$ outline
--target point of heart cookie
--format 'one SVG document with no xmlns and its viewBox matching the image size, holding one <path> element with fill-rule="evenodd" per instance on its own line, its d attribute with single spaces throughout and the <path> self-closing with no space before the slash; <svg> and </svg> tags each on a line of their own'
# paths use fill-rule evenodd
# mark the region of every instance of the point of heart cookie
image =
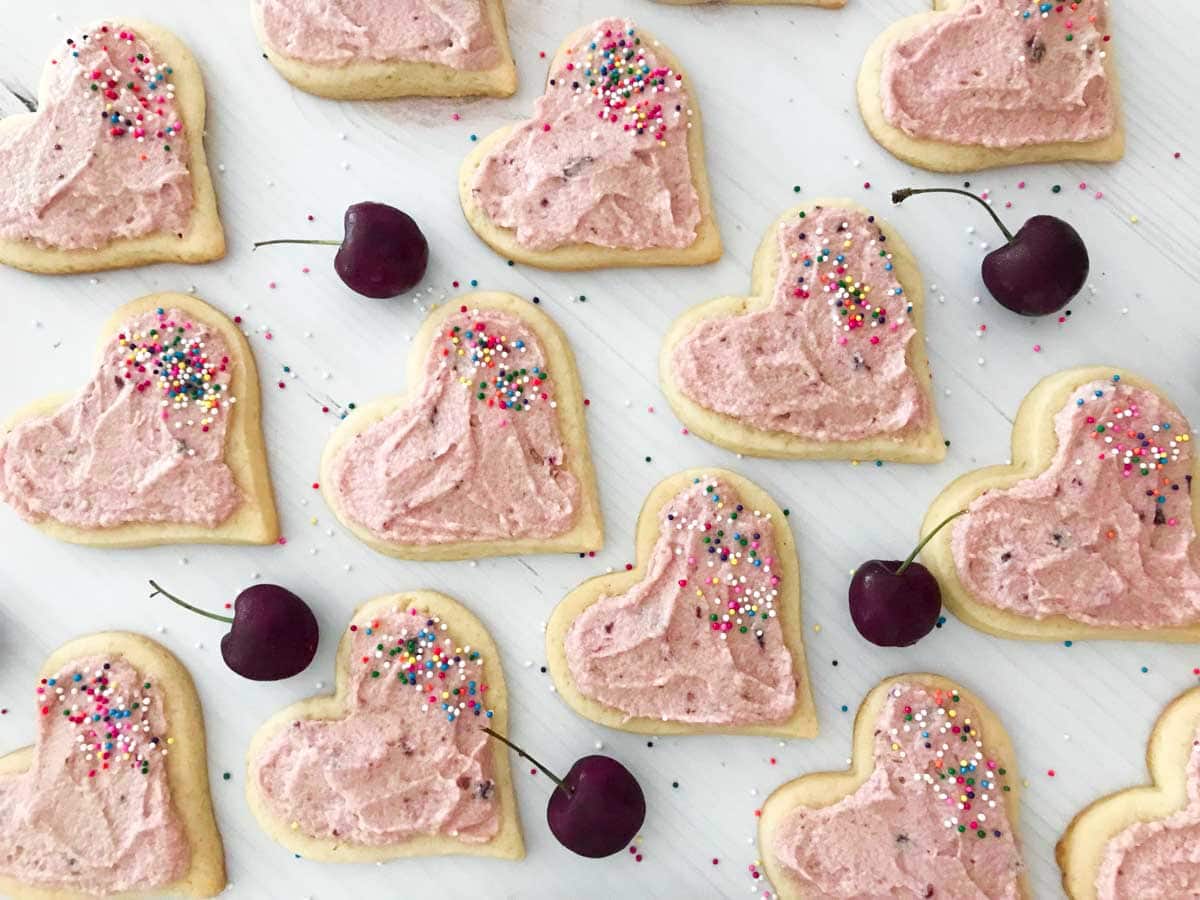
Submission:
<svg viewBox="0 0 1200 900">
<path fill-rule="evenodd" d="M 162 646 L 141 635 L 113 631 L 75 639 L 56 650 L 44 664 L 32 712 L 36 717 L 39 744 L 0 757 L 0 889 L 7 896 L 35 898 L 90 894 L 215 896 L 226 888 L 223 848 L 210 801 L 203 715 L 192 681 L 184 666 Z M 87 834 L 83 844 L 60 837 Z"/>
<path fill-rule="evenodd" d="M 1200 567 L 1193 561 L 1200 516 L 1189 489 L 1200 470 L 1192 451 L 1191 426 L 1160 388 L 1133 373 L 1109 366 L 1073 368 L 1044 378 L 1023 401 L 1013 426 L 1011 463 L 972 471 L 951 483 L 933 502 L 924 520 L 923 534 L 952 512 L 969 511 L 933 538 L 922 552 L 922 560 L 939 580 L 945 606 L 969 625 L 999 636 L 1033 640 L 1119 639 L 1200 642 Z"/>
<path fill-rule="evenodd" d="M 0 120 L 0 256 L 0 264 L 43 273 L 79 273 L 165 262 L 201 263 L 223 258 L 225 243 L 203 144 L 206 98 L 199 66 L 185 45 L 169 31 L 148 23 L 124 20 L 98 24 L 66 40 L 46 64 L 39 89 L 38 110 Z"/>
<path fill-rule="evenodd" d="M 306 0 L 250 0 L 253 23 L 265 56 L 287 81 L 303 91 L 332 99 L 365 100 L 420 96 L 449 97 L 482 96 L 510 97 L 516 90 L 517 74 L 508 41 L 503 0 L 477 0 L 445 6 L 426 3 L 408 4 L 408 13 L 391 5 L 340 0 L 333 5 L 342 18 L 326 15 L 329 4 Z M 345 32 L 337 27 L 345 21 Z"/>
<path fill-rule="evenodd" d="M 800 900 L 805 897 L 886 895 L 1030 897 L 1018 834 L 1021 782 L 1014 750 L 999 718 L 966 689 L 942 676 L 914 672 L 885 679 L 866 696 L 855 718 L 850 769 L 804 775 L 777 788 L 762 806 L 757 838 L 763 866 L 780 900 Z"/>
<path fill-rule="evenodd" d="M 882 146 L 903 161 L 932 171 L 965 172 L 1009 165 L 1075 160 L 1099 162 L 1119 160 L 1125 152 L 1117 70 L 1113 59 L 1111 35 L 1105 31 L 1109 0 L 1084 0 L 1084 4 L 1058 5 L 1044 15 L 1036 10 L 1017 16 L 1003 0 L 935 0 L 934 10 L 901 20 L 884 31 L 868 49 L 857 82 L 858 106 L 869 131 Z M 1047 109 L 1047 97 L 1062 103 Z M 1013 90 L 1029 92 L 1013 99 Z"/>
<path fill-rule="evenodd" d="M 1056 846 L 1056 858 L 1061 869 L 1064 892 L 1073 900 L 1115 900 L 1119 898 L 1184 896 L 1200 875 L 1194 852 L 1196 836 L 1200 831 L 1200 688 L 1193 688 L 1174 699 L 1159 716 L 1147 745 L 1146 757 L 1151 783 L 1123 790 L 1098 799 L 1081 811 L 1072 820 Z"/>
<path fill-rule="evenodd" d="M 559 327 L 532 304 L 512 294 L 482 292 L 459 296 L 431 313 L 412 342 L 408 362 L 408 394 L 373 401 L 351 413 L 330 439 L 323 454 L 321 484 L 324 497 L 344 526 L 378 552 L 407 559 L 449 560 L 548 552 L 581 552 L 598 549 L 603 544 L 603 527 L 588 443 L 582 391 L 569 343 Z"/>
<path fill-rule="evenodd" d="M 692 469 L 669 476 L 653 489 L 638 516 L 635 562 L 622 571 L 589 579 L 565 597 L 553 611 L 546 630 L 548 666 L 559 694 L 579 715 L 615 729 L 648 734 L 728 733 L 798 737 L 815 737 L 818 727 L 805 658 L 800 608 L 800 572 L 793 539 L 784 514 L 766 492 L 745 478 L 721 469 Z"/>
<path fill-rule="evenodd" d="M 120 307 L 101 329 L 95 371 L 78 394 L 37 400 L 0 425 L 0 497 L 39 530 L 62 541 L 105 547 L 133 547 L 187 543 L 273 543 L 279 535 L 260 420 L 261 412 L 257 370 L 249 343 L 238 327 L 215 308 L 187 294 L 162 293 L 146 296 Z"/>
<path fill-rule="evenodd" d="M 433 591 L 420 590 L 375 598 L 357 609 L 337 651 L 335 694 L 302 700 L 273 716 L 255 734 L 247 754 L 247 799 L 258 821 L 270 837 L 301 857 L 324 862 L 377 862 L 415 856 L 466 855 L 521 859 L 524 849 L 507 753 L 482 730 L 484 726 L 508 732 L 508 700 L 499 652 L 483 623 L 452 598 Z"/>
<path fill-rule="evenodd" d="M 533 118 L 484 138 L 463 163 L 459 177 L 460 202 L 469 225 L 491 247 L 506 258 L 546 269 L 576 270 L 623 266 L 695 265 L 714 261 L 721 253 L 706 169 L 699 107 L 693 85 L 667 47 L 626 19 L 603 19 L 568 35 L 550 64 L 546 92 L 536 101 Z M 611 61 L 620 54 L 623 67 L 632 58 L 640 63 L 618 91 L 619 70 Z"/>
<path fill-rule="evenodd" d="M 725 297 L 703 303 L 678 318 L 663 341 L 659 364 L 660 384 L 677 415 L 692 433 L 718 445 L 749 455 L 801 459 L 858 459 L 921 463 L 941 461 L 946 447 L 937 418 L 922 325 L 924 301 L 922 278 L 911 253 L 891 226 L 848 199 L 820 199 L 788 211 L 771 225 L 755 255 L 750 296 Z"/>
</svg>

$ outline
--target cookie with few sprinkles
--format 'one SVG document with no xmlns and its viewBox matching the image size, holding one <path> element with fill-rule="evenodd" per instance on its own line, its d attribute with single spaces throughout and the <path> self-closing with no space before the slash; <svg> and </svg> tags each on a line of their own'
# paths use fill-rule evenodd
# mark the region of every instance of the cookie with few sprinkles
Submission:
<svg viewBox="0 0 1200 900">
<path fill-rule="evenodd" d="M 259 382 L 253 351 L 240 328 L 216 308 L 188 294 L 161 293 L 143 297 L 119 307 L 100 330 L 94 373 L 78 394 L 50 396 L 27 405 L 0 425 L 0 495 L 37 529 L 58 540 L 99 547 L 118 548 L 197 543 L 272 544 L 280 537 L 262 430 Z M 212 354 L 205 337 L 226 349 Z M 104 452 L 118 457 L 99 466 Z M 105 415 L 124 408 L 124 415 Z"/>
<path fill-rule="evenodd" d="M 417 59 L 383 59 L 359 56 L 336 62 L 312 62 L 289 55 L 286 49 L 273 46 L 265 17 L 265 6 L 273 0 L 251 0 L 251 13 L 255 30 L 266 58 L 289 83 L 306 92 L 337 100 L 369 100 L 421 96 L 435 97 L 510 96 L 517 90 L 517 73 L 508 40 L 503 0 L 477 0 L 486 27 L 495 46 L 496 62 L 483 68 L 462 68 L 440 62 Z M 426 13 L 432 17 L 444 14 L 435 9 Z"/>
<path fill-rule="evenodd" d="M 931 463 L 945 458 L 945 443 L 938 420 L 924 338 L 924 297 L 922 277 L 911 252 L 891 225 L 847 199 L 818 199 L 785 212 L 766 232 L 754 258 L 750 296 L 729 296 L 705 302 L 680 316 L 665 336 L 660 353 L 659 380 L 665 396 L 689 432 L 718 445 L 748 455 L 791 459 L 834 459 Z"/>
<path fill-rule="evenodd" d="M 538 553 L 595 551 L 603 545 L 603 527 L 584 414 L 584 399 L 572 350 L 561 328 L 535 305 L 515 295 L 495 291 L 462 295 L 432 311 L 412 341 L 407 368 L 407 392 L 357 406 L 330 437 L 321 460 L 321 491 L 330 507 L 351 534 L 379 552 L 404 559 L 451 560 Z"/>
<path fill-rule="evenodd" d="M 758 826 L 759 854 L 779 900 L 796 900 L 822 895 L 819 888 L 846 887 L 854 894 L 953 896 L 971 895 L 1031 898 L 1026 869 L 1020 857 L 1019 822 L 1022 782 L 1014 749 L 999 717 L 966 688 L 940 675 L 913 672 L 885 679 L 864 698 L 855 718 L 848 770 L 806 774 L 777 788 L 762 806 Z M 853 844 L 853 860 L 821 841 L 839 839 L 844 833 Z M 974 878 L 988 878 L 984 889 Z M 806 879 L 793 874 L 800 865 Z"/>
<path fill-rule="evenodd" d="M 1066 161 L 1106 162 L 1120 160 L 1124 154 L 1125 136 L 1119 105 L 1119 79 L 1108 35 L 1103 36 L 1103 66 L 1114 110 L 1115 126 L 1108 135 L 1086 140 L 1061 140 L 1012 146 L 989 146 L 971 141 L 953 142 L 915 136 L 890 122 L 885 114 L 882 92 L 886 55 L 893 45 L 936 27 L 948 16 L 957 15 L 969 6 L 971 0 L 933 0 L 933 10 L 903 19 L 886 29 L 869 47 L 859 73 L 856 90 L 860 112 L 869 132 L 880 145 L 904 162 L 935 172 L 969 172 L 1003 166 Z M 1028 17 L 1054 17 L 1060 37 L 1054 39 L 1074 42 L 1075 16 L 1087 16 L 1073 4 L 1055 4 L 1024 0 L 1012 6 L 1012 15 Z M 1040 60 L 1043 46 L 1035 43 L 1032 47 L 1011 47 L 1012 57 L 1022 65 Z M 959 79 L 964 86 L 984 74 L 975 61 L 972 73 L 950 73 L 943 77 Z M 1003 76 L 1013 84 L 1018 76 L 1008 73 Z M 973 88 L 970 95 L 982 94 L 981 89 Z"/>
<path fill-rule="evenodd" d="M 742 734 L 792 738 L 815 737 L 818 726 L 803 641 L 799 562 L 786 515 L 763 489 L 731 471 L 714 468 L 686 470 L 663 479 L 645 499 L 636 528 L 636 562 L 617 572 L 590 578 L 568 594 L 555 608 L 546 627 L 546 660 L 558 694 L 579 715 L 614 729 L 653 735 Z"/>
<path fill-rule="evenodd" d="M 419 590 L 375 598 L 357 608 L 337 650 L 335 694 L 305 699 L 275 714 L 254 735 L 247 753 L 247 800 L 259 823 L 270 837 L 303 858 L 324 862 L 365 863 L 420 856 L 459 855 L 521 859 L 524 848 L 507 749 L 481 731 L 484 726 L 508 734 L 508 698 L 498 649 L 482 623 L 462 605 L 442 593 Z M 313 779 L 294 769 L 313 764 L 324 774 Z M 399 793 L 405 802 L 384 802 Z"/>
<path fill-rule="evenodd" d="M 0 119 L 0 158 L 9 155 L 0 174 L 0 191 L 9 197 L 0 216 L 0 263 L 38 273 L 81 273 L 139 266 L 158 262 L 203 263 L 223 258 L 225 241 L 204 146 L 206 94 L 198 62 L 182 41 L 168 30 L 146 22 L 123 20 L 118 24 L 99 23 L 69 37 L 44 68 L 36 111 Z M 71 207 L 69 190 L 60 188 L 67 169 L 75 180 L 85 177 L 88 165 L 99 165 L 104 153 L 114 155 L 114 165 L 130 167 L 126 183 L 145 181 L 141 195 L 86 193 Z M 178 168 L 173 181 L 153 176 L 153 167 L 167 162 Z M 33 192 L 27 209 L 17 200 L 23 192 Z M 104 57 L 88 56 L 103 44 Z M 71 233 L 86 229 L 86 238 Z M 96 60 L 112 57 L 107 65 Z"/>
<path fill-rule="evenodd" d="M 58 785 L 76 779 L 71 801 L 54 808 L 73 811 L 92 804 L 95 822 L 58 821 L 38 832 L 22 855 L 7 856 L 12 840 L 20 837 L 6 830 L 0 816 L 0 893 L 21 900 L 65 900 L 86 893 L 118 893 L 124 897 L 180 896 L 213 897 L 226 889 L 223 846 L 211 806 L 203 713 L 191 677 L 175 656 L 150 638 L 127 632 L 106 632 L 75 639 L 56 650 L 47 660 L 34 690 L 40 741 L 69 744 L 75 751 L 60 760 L 48 747 L 43 759 L 38 748 L 28 747 L 0 757 L 0 808 L 17 809 L 22 800 L 23 782 L 40 770 L 30 802 L 46 801 Z M 39 852 L 74 861 L 70 881 L 57 880 L 42 867 L 35 881 L 11 874 L 25 859 L 37 866 Z M 114 827 L 123 807 L 145 816 L 144 827 L 104 837 L 95 832 Z M 57 835 L 94 834 L 90 847 L 65 846 L 52 850 Z M 83 867 L 91 864 L 121 880 L 121 886 L 96 884 Z M 141 790 L 147 785 L 146 807 L 122 804 L 126 794 Z M 177 851 L 171 875 L 154 874 L 166 865 L 166 847 Z M 120 854 L 123 866 L 114 873 L 105 846 Z M 140 842 L 116 850 L 131 834 Z M 156 816 L 153 803 L 166 805 Z M 59 726 L 73 733 L 56 735 Z M 55 813 L 42 809 L 39 817 Z M 86 859 L 97 851 L 100 859 Z"/>
<path fill-rule="evenodd" d="M 1183 642 L 1200 642 L 1200 570 L 1195 562 L 1195 534 L 1200 525 L 1200 511 L 1192 501 L 1191 485 L 1200 473 L 1200 462 L 1192 455 L 1191 428 L 1160 388 L 1134 373 L 1110 365 L 1071 368 L 1043 378 L 1023 400 L 1013 424 L 1010 463 L 971 471 L 955 480 L 936 497 L 926 513 L 921 533 L 926 534 L 953 512 L 969 511 L 938 533 L 922 550 L 921 560 L 938 579 L 945 608 L 972 627 L 1006 638 L 1063 641 L 1104 639 Z M 1125 401 L 1140 392 L 1165 408 L 1161 417 Z M 1089 497 L 1096 492 L 1117 493 L 1102 507 Z"/>
<path fill-rule="evenodd" d="M 722 252 L 707 174 L 700 110 L 694 87 L 675 55 L 651 34 L 622 18 L 589 24 L 566 37 L 550 63 L 546 88 L 532 119 L 515 126 L 507 126 L 482 139 L 464 161 L 459 172 L 460 203 L 468 223 L 481 239 L 507 259 L 550 270 L 582 270 L 611 267 L 699 265 L 717 260 Z M 545 154 L 546 179 L 518 175 L 512 188 L 499 189 L 493 200 L 507 206 L 507 224 L 499 224 L 488 210 L 477 179 L 536 161 Z M 629 179 L 621 185 L 582 187 L 572 195 L 572 185 L 592 177 Z M 696 221 L 678 222 L 685 197 Z M 659 156 L 685 171 L 674 173 L 668 185 L 666 169 Z M 550 235 L 531 236 L 558 216 Z M 661 208 L 662 193 L 674 194 L 669 211 Z M 617 165 L 615 171 L 602 171 L 606 153 Z M 566 97 L 568 105 L 556 114 L 552 104 Z M 636 206 L 643 220 L 657 214 L 655 221 L 642 221 L 628 209 Z M 574 209 L 577 204 L 596 203 L 589 211 Z M 567 192 L 552 202 L 546 192 Z M 625 192 L 626 205 L 611 199 Z M 687 101 L 674 99 L 682 89 Z M 640 191 L 649 196 L 628 200 Z"/>
<path fill-rule="evenodd" d="M 1110 845 L 1124 836 L 1132 837 L 1130 849 L 1136 848 L 1138 832 L 1147 833 L 1153 828 L 1195 828 L 1197 763 L 1200 758 L 1200 688 L 1193 688 L 1174 699 L 1161 713 L 1149 738 L 1146 754 L 1150 783 L 1128 788 L 1100 798 L 1075 815 L 1057 844 L 1056 853 L 1065 894 L 1073 900 L 1149 897 L 1151 893 L 1128 894 L 1129 885 L 1117 886 L 1117 880 L 1139 874 L 1133 871 L 1125 873 L 1108 858 Z M 1144 873 L 1148 867 L 1170 874 L 1175 860 L 1156 855 L 1138 869 Z M 1158 887 L 1154 897 L 1183 896 L 1181 882 L 1169 881 Z M 1183 834 L 1175 849 L 1186 854 L 1193 845 Z M 1194 852 L 1191 865 L 1195 871 Z"/>
</svg>

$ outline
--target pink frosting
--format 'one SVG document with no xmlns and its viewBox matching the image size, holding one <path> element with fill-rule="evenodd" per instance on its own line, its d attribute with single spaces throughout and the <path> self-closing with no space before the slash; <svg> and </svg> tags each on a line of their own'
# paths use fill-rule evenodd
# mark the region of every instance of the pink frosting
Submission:
<svg viewBox="0 0 1200 900">
<path fill-rule="evenodd" d="M 188 145 L 174 97 L 174 77 L 169 60 L 162 60 L 146 42 L 123 26 L 104 24 L 77 38 L 70 40 L 49 68 L 38 114 L 0 133 L 0 238 L 32 241 L 40 247 L 65 249 L 100 248 L 115 240 L 165 232 L 183 235 L 194 203 Z"/>
<path fill-rule="evenodd" d="M 52 414 L 23 420 L 0 440 L 0 497 L 29 522 L 54 521 L 81 528 L 105 528 L 131 523 L 182 523 L 216 527 L 233 513 L 243 498 L 223 455 L 230 407 L 236 399 L 229 395 L 229 350 L 218 331 L 174 308 L 138 315 L 107 343 L 98 371 L 77 395 Z"/>
<path fill-rule="evenodd" d="M 342 65 L 362 61 L 432 62 L 463 70 L 481 70 L 499 63 L 500 55 L 495 35 L 482 0 L 259 0 L 267 41 L 280 54 L 306 63 Z"/>
<path fill-rule="evenodd" d="M 602 596 L 572 622 L 565 640 L 566 659 L 578 692 L 628 715 L 691 723 L 739 725 L 782 720 L 793 714 L 798 682 L 776 613 L 781 578 L 774 565 L 777 550 L 771 516 L 744 507 L 736 491 L 717 479 L 699 479 L 665 505 L 659 514 L 661 529 L 640 582 L 622 594 Z"/>
<path fill-rule="evenodd" d="M 421 384 L 414 389 L 413 401 L 364 430 L 343 448 L 333 464 L 333 484 L 344 515 L 383 541 L 427 545 L 453 542 L 555 537 L 572 529 L 579 513 L 580 485 L 568 468 L 553 395 L 557 385 L 548 369 L 545 352 L 532 329 L 519 316 L 493 309 L 463 309 L 446 321 L 428 351 Z"/>
<path fill-rule="evenodd" d="M 770 305 L 752 313 L 704 319 L 674 347 L 671 360 L 675 384 L 684 395 L 702 406 L 759 429 L 785 432 L 819 441 L 847 441 L 879 436 L 897 437 L 928 424 L 930 405 L 907 361 L 907 349 L 917 332 L 909 317 L 911 308 L 893 269 L 885 237 L 873 223 L 874 217 L 854 210 L 818 208 L 778 226 L 778 273 Z"/>
<path fill-rule="evenodd" d="M 1196 735 L 1187 771 L 1187 807 L 1165 819 L 1136 823 L 1118 834 L 1107 843 L 1096 883 L 1098 900 L 1176 900 L 1180 898 L 1200 896 L 1200 735 Z"/>
<path fill-rule="evenodd" d="M 485 156 L 472 181 L 472 193 L 493 224 L 514 230 L 519 245 L 544 251 L 575 242 L 622 249 L 683 248 L 693 244 L 701 217 L 699 197 L 694 186 L 688 152 L 689 98 L 683 74 L 663 65 L 653 44 L 644 44 L 628 20 L 606 19 L 589 26 L 582 41 L 557 55 L 545 94 L 536 101 L 533 117 L 515 128 Z"/>
<path fill-rule="evenodd" d="M 884 56 L 880 89 L 884 115 L 890 124 L 915 137 L 952 143 L 1007 148 L 1060 141 L 1087 142 L 1110 136 L 1117 125 L 1113 89 L 1103 63 L 1107 45 L 1108 0 L 1086 0 L 1060 5 L 1043 15 L 1033 1 L 1015 5 L 1009 0 L 972 0 L 954 12 L 938 15 L 930 26 L 889 46 Z"/>
<path fill-rule="evenodd" d="M 416 609 L 395 609 L 373 620 L 351 625 L 352 648 L 345 678 L 347 713 L 343 719 L 299 719 L 276 733 L 256 755 L 254 776 L 271 815 L 311 837 L 371 846 L 394 845 L 419 835 L 445 835 L 470 843 L 488 842 L 499 832 L 500 816 L 489 737 L 480 729 L 490 718 L 482 656 L 468 646 L 457 646 L 441 620 Z"/>
<path fill-rule="evenodd" d="M 1119 384 L 1115 380 L 1094 382 L 1078 388 L 1053 422 L 1059 445 L 1048 470 L 1004 490 L 988 490 L 970 504 L 968 514 L 953 524 L 952 547 L 959 578 L 974 600 L 1036 620 L 1059 614 L 1089 625 L 1146 629 L 1200 622 L 1200 551 L 1192 516 L 1190 427 L 1170 402 L 1145 389 Z"/>
<path fill-rule="evenodd" d="M 770 842 L 769 851 L 807 896 L 861 900 L 922 897 L 986 900 L 1021 897 L 1020 880 L 1024 868 L 1005 806 L 1005 761 L 990 756 L 971 705 L 960 701 L 957 692 L 901 683 L 891 690 L 876 721 L 873 745 L 875 769 L 856 791 L 822 808 L 798 807 L 784 816 Z"/>
<path fill-rule="evenodd" d="M 156 687 L 121 658 L 87 657 L 73 662 L 36 687 L 37 745 L 32 768 L 20 774 L 0 775 L 0 875 L 29 886 L 98 895 L 162 887 L 181 878 L 189 868 L 191 850 L 182 824 L 172 807 L 166 760 L 168 723 Z"/>
</svg>

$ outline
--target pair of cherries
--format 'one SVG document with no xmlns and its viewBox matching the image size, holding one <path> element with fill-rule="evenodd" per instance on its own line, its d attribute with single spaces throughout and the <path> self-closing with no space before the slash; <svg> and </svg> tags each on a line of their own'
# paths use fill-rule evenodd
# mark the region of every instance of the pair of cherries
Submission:
<svg viewBox="0 0 1200 900">
<path fill-rule="evenodd" d="M 617 853 L 630 843 L 643 824 L 646 810 L 644 795 L 636 777 L 617 760 L 601 755 L 591 755 L 578 759 L 562 779 L 494 729 L 483 728 L 489 735 L 503 742 L 553 780 L 557 784 L 548 801 L 547 820 L 551 832 L 567 849 L 586 857 L 599 858 Z M 294 593 L 278 585 L 262 584 L 246 588 L 235 598 L 233 617 L 223 616 L 191 605 L 150 581 L 154 596 L 162 595 L 190 611 L 231 625 L 221 641 L 222 657 L 229 668 L 243 677 L 258 681 L 272 681 L 291 677 L 305 670 L 316 654 L 319 636 L 318 623 L 310 607 Z"/>
</svg>

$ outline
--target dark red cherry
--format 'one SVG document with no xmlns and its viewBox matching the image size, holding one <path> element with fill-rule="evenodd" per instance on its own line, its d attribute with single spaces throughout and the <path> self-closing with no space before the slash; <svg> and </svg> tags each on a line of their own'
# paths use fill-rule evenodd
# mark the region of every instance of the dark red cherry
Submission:
<svg viewBox="0 0 1200 900">
<path fill-rule="evenodd" d="M 941 596 L 938 582 L 926 567 L 913 561 L 917 554 L 946 524 L 961 515 L 961 511 L 944 520 L 924 538 L 903 562 L 896 560 L 869 560 L 858 567 L 850 583 L 848 595 L 850 614 L 856 628 L 863 637 L 877 646 L 904 647 L 914 644 L 934 630 L 941 612 Z"/>
<path fill-rule="evenodd" d="M 1088 251 L 1079 233 L 1067 222 L 1051 215 L 1037 215 L 1027 220 L 1014 236 L 990 205 L 972 192 L 951 188 L 901 189 L 892 194 L 893 203 L 900 203 L 912 195 L 926 193 L 954 193 L 972 198 L 985 207 L 1006 238 L 1006 243 L 986 255 L 982 264 L 982 278 L 990 293 L 1004 307 L 1025 316 L 1041 316 L 1059 312 L 1075 297 L 1085 284 L 1090 270 Z"/>
<path fill-rule="evenodd" d="M 155 581 L 151 580 L 152 597 L 160 594 L 186 609 L 215 620 L 231 624 L 231 629 L 221 639 L 222 656 L 228 667 L 240 676 L 257 681 L 274 681 L 291 677 L 305 670 L 314 658 L 319 643 L 319 628 L 315 617 L 308 605 L 291 591 L 277 585 L 259 584 L 246 588 L 234 599 L 234 617 L 226 617 L 192 606 L 161 588 Z"/>
<path fill-rule="evenodd" d="M 373 202 L 361 202 L 349 206 L 344 217 L 344 237 L 341 241 L 297 239 L 280 239 L 255 243 L 255 248 L 267 245 L 289 243 L 339 246 L 334 263 L 335 271 L 350 289 L 364 296 L 377 299 L 391 298 L 412 290 L 424 277 L 428 263 L 429 247 L 425 237 L 414 220 L 404 212 L 389 205 Z"/>
<path fill-rule="evenodd" d="M 483 728 L 486 732 L 501 741 L 530 762 L 556 783 L 547 805 L 547 822 L 552 833 L 563 846 L 579 855 L 592 858 L 607 857 L 619 852 L 629 845 L 644 824 L 646 809 L 644 794 L 637 780 L 627 768 L 615 759 L 601 755 L 590 755 L 577 760 L 564 778 L 560 778 L 503 736 L 489 728 Z"/>
</svg>

